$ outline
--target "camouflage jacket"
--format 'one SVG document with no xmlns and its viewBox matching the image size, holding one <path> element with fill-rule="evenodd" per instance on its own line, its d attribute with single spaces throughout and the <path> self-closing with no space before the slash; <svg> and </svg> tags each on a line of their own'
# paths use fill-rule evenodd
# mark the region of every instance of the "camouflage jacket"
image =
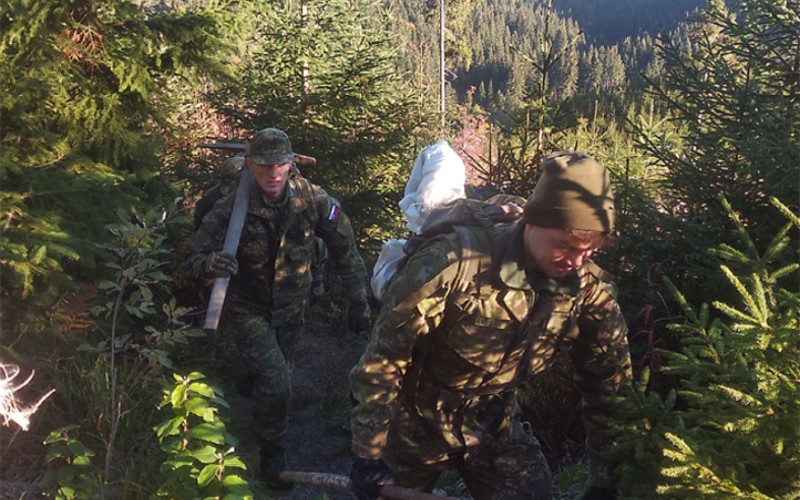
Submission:
<svg viewBox="0 0 800 500">
<path fill-rule="evenodd" d="M 589 447 L 595 452 L 608 447 L 608 429 L 594 417 L 613 412 L 601 396 L 614 394 L 631 377 L 626 324 L 614 296 L 613 286 L 605 272 L 589 261 L 579 271 L 557 281 L 542 277 L 529 282 L 524 267 L 523 222 L 485 228 L 460 226 L 454 232 L 436 237 L 413 255 L 388 288 L 369 343 L 358 364 L 351 371 L 351 390 L 357 402 L 352 419 L 353 453 L 364 458 L 380 458 L 396 404 L 412 405 L 429 426 L 438 428 L 445 441 L 451 433 L 443 423 L 454 421 L 441 415 L 450 411 L 467 413 L 460 421 L 477 421 L 469 415 L 471 405 L 464 400 L 509 393 L 525 380 L 546 369 L 560 350 L 568 350 L 575 368 L 575 382 L 583 395 Z M 608 475 L 608 465 L 596 459 L 595 475 Z M 595 484 L 607 483 L 599 477 Z"/>
<path fill-rule="evenodd" d="M 195 229 L 199 228 L 203 219 L 213 207 L 217 201 L 228 196 L 236 190 L 236 182 L 220 182 L 209 188 L 197 202 L 195 206 L 195 213 L 194 217 Z"/>
<path fill-rule="evenodd" d="M 299 176 L 289 178 L 286 200 L 278 205 L 272 205 L 265 202 L 258 185 L 254 183 L 248 201 L 247 213 L 236 256 L 240 270 L 231 279 L 226 300 L 242 304 L 254 311 L 269 316 L 276 327 L 297 322 L 303 315 L 312 278 L 310 271 L 315 248 L 315 235 L 326 243 L 332 263 L 330 267 L 340 275 L 351 304 L 367 304 L 366 268 L 356 246 L 354 235 L 348 218 L 341 209 L 340 204 L 320 187 Z M 188 260 L 191 274 L 203 278 L 205 262 L 209 253 L 222 249 L 235 197 L 233 193 L 215 204 L 191 238 Z"/>
</svg>

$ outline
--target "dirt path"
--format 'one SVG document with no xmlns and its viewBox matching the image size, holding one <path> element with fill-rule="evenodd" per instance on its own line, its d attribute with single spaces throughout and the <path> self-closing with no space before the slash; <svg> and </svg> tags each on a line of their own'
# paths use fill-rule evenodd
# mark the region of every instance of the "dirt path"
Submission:
<svg viewBox="0 0 800 500">
<path fill-rule="evenodd" d="M 330 326 L 322 324 L 316 335 L 308 334 L 298 348 L 293 375 L 294 392 L 290 412 L 290 423 L 287 435 L 288 460 L 291 470 L 325 472 L 348 475 L 351 461 L 349 419 L 349 391 L 348 374 L 350 369 L 357 361 L 366 343 L 366 337 L 360 338 L 345 331 L 342 324 L 332 332 Z M 333 500 L 354 498 L 349 491 L 341 491 L 308 486 L 296 486 L 292 491 L 278 497 L 284 499 L 303 499 L 328 498 Z M 324 491 L 328 497 L 321 496 Z"/>
<path fill-rule="evenodd" d="M 350 441 L 350 425 L 349 372 L 358 360 L 367 342 L 367 334 L 355 335 L 348 332 L 335 303 L 324 302 L 310 309 L 306 319 L 306 331 L 298 343 L 293 370 L 293 395 L 290 405 L 289 425 L 285 442 L 290 470 L 314 472 L 324 472 L 348 476 L 351 462 Z M 306 485 L 297 485 L 287 492 L 271 491 L 255 479 L 259 461 L 257 444 L 249 430 L 251 402 L 228 387 L 225 399 L 232 405 L 228 430 L 241 441 L 238 451 L 251 469 L 249 478 L 256 500 L 274 499 L 281 500 L 351 500 L 355 498 L 350 491 Z M 466 500 L 471 498 L 456 475 L 441 480 L 435 493 Z M 576 475 L 564 489 L 556 488 L 554 499 L 575 499 L 579 480 Z"/>
<path fill-rule="evenodd" d="M 305 335 L 300 339 L 295 356 L 293 374 L 293 395 L 290 405 L 289 425 L 285 442 L 290 470 L 334 473 L 348 476 L 350 467 L 349 398 L 348 372 L 357 361 L 366 343 L 366 334 L 354 335 L 348 332 L 334 310 L 325 309 L 329 304 L 319 304 L 308 313 Z M 248 428 L 250 416 L 251 402 L 228 388 L 225 396 L 231 407 L 231 420 L 228 430 L 240 440 L 239 451 L 254 474 L 258 465 L 258 448 Z M 274 492 L 251 480 L 256 500 L 274 498 L 284 500 L 351 500 L 355 497 L 348 491 L 299 484 L 287 492 Z"/>
</svg>

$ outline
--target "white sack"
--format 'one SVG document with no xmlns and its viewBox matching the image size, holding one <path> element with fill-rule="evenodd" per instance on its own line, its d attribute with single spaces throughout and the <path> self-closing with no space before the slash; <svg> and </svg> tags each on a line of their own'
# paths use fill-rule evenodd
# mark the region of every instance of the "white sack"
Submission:
<svg viewBox="0 0 800 500">
<path fill-rule="evenodd" d="M 428 215 L 434 208 L 457 199 L 466 197 L 464 186 L 466 179 L 465 165 L 461 159 L 446 141 L 440 141 L 421 150 L 415 162 L 404 191 L 405 197 L 398 203 L 406 217 L 406 227 L 415 234 L 419 233 Z M 376 298 L 381 301 L 386 287 L 405 257 L 403 250 L 406 239 L 393 239 L 384 243 L 373 270 L 373 275 L 370 281 L 371 287 Z"/>
<path fill-rule="evenodd" d="M 370 283 L 373 293 L 378 300 L 381 300 L 387 286 L 392 277 L 397 271 L 398 267 L 405 257 L 403 250 L 406 240 L 404 239 L 391 239 L 383 244 L 381 251 L 375 264 L 373 270 L 373 274 Z"/>
<path fill-rule="evenodd" d="M 405 214 L 407 221 L 406 228 L 418 235 L 426 218 L 432 209 L 459 198 L 465 198 L 465 166 L 462 160 L 446 141 L 440 141 L 421 150 L 415 162 L 404 192 L 405 196 L 398 204 Z"/>
</svg>

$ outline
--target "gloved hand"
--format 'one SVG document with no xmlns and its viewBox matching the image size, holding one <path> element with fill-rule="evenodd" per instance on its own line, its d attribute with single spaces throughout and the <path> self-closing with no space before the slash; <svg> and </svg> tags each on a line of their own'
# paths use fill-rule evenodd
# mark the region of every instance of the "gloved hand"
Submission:
<svg viewBox="0 0 800 500">
<path fill-rule="evenodd" d="M 323 283 L 312 283 L 311 289 L 309 293 L 309 305 L 314 305 L 320 302 L 325 292 L 325 288 Z"/>
<path fill-rule="evenodd" d="M 616 500 L 616 490 L 613 488 L 606 488 L 592 486 L 583 495 L 581 500 Z"/>
<path fill-rule="evenodd" d="M 206 273 L 216 278 L 222 278 L 236 275 L 238 272 L 238 263 L 235 257 L 231 254 L 220 251 L 210 253 L 207 258 L 205 264 L 205 269 Z"/>
<path fill-rule="evenodd" d="M 350 475 L 352 483 L 351 487 L 354 494 L 358 500 L 376 500 L 380 495 L 380 489 L 383 485 L 395 483 L 395 476 L 383 460 L 374 460 L 366 459 L 356 456 L 353 459 Z"/>
<path fill-rule="evenodd" d="M 360 333 L 370 329 L 370 311 L 368 303 L 358 304 L 351 303 L 348 313 L 348 327 L 351 333 Z"/>
</svg>

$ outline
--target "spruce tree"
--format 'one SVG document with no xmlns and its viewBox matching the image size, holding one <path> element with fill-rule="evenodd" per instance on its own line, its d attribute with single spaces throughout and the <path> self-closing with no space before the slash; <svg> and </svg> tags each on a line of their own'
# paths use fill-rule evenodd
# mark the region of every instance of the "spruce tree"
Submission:
<svg viewBox="0 0 800 500">
<path fill-rule="evenodd" d="M 551 3 L 547 3 L 533 12 L 533 20 L 528 19 L 528 28 L 534 28 L 532 40 L 523 45 L 530 51 L 511 46 L 517 58 L 508 87 L 519 86 L 518 95 L 508 95 L 503 104 L 506 108 L 505 117 L 501 124 L 501 139 L 498 144 L 497 156 L 493 158 L 487 156 L 473 161 L 473 168 L 483 173 L 483 181 L 491 180 L 496 183 L 495 187 L 503 189 L 507 192 L 524 196 L 531 191 L 539 177 L 541 160 L 545 154 L 560 149 L 564 149 L 563 142 L 567 132 L 575 123 L 575 118 L 566 106 L 569 96 L 561 88 L 574 82 L 574 71 L 564 69 L 576 64 L 574 60 L 575 48 L 582 38 L 580 33 L 571 31 L 553 11 Z"/>
<path fill-rule="evenodd" d="M 797 166 L 800 162 L 800 57 L 798 50 L 800 6 L 795 2 L 743 0 L 735 4 L 736 16 L 730 12 L 722 1 L 715 1 L 693 26 L 687 43 L 681 38 L 661 38 L 660 45 L 665 67 L 664 80 L 651 88 L 672 111 L 673 120 L 684 133 L 684 139 L 680 144 L 664 142 L 645 134 L 640 135 L 647 155 L 655 158 L 655 166 L 664 170 L 653 209 L 635 225 L 642 232 L 633 238 L 651 238 L 660 252 L 641 265 L 658 265 L 695 299 L 715 292 L 719 283 L 707 279 L 706 251 L 719 243 L 730 241 L 734 235 L 725 221 L 724 211 L 716 196 L 722 192 L 750 230 L 756 245 L 762 248 L 777 231 L 779 222 L 771 216 L 768 195 L 794 203 L 800 190 Z"/>
<path fill-rule="evenodd" d="M 372 26 L 367 16 L 382 15 L 377 4 L 370 2 L 349 2 L 342 0 L 326 0 L 308 4 L 305 17 L 298 5 L 272 5 L 263 12 L 262 29 L 257 36 L 258 50 L 237 77 L 236 85 L 223 90 L 216 96 L 222 110 L 236 121 L 245 141 L 254 131 L 268 126 L 280 128 L 288 133 L 296 151 L 317 157 L 317 166 L 304 169 L 302 173 L 322 185 L 343 202 L 346 211 L 350 214 L 362 244 L 372 244 L 374 249 L 399 227 L 396 204 L 416 153 L 425 144 L 415 144 L 415 133 L 426 123 L 427 115 L 418 113 L 415 97 L 406 83 L 407 77 L 395 70 L 397 51 L 394 38 L 384 30 Z"/>
<path fill-rule="evenodd" d="M 24 316 L 40 317 L 36 304 L 48 307 L 78 281 L 96 279 L 103 271 L 104 254 L 96 245 L 105 233 L 104 226 L 117 220 L 118 212 L 130 214 L 138 207 L 159 204 L 176 196 L 170 185 L 161 176 L 158 155 L 165 118 L 170 112 L 166 89 L 190 85 L 189 78 L 199 74 L 219 74 L 223 68 L 218 59 L 221 48 L 216 12 L 206 11 L 148 15 L 131 2 L 98 0 L 66 1 L 30 0 L 4 3 L 0 12 L 0 81 L 4 90 L 0 95 L 0 183 L 0 213 L 3 219 L 0 253 L 2 293 L 0 299 L 9 342 Z"/>
<path fill-rule="evenodd" d="M 657 495 L 672 498 L 795 498 L 800 490 L 800 401 L 797 397 L 800 381 L 800 267 L 796 245 L 789 243 L 800 229 L 799 215 L 773 197 L 772 202 L 784 216 L 774 213 L 774 219 L 790 219 L 777 232 L 763 251 L 759 251 L 744 222 L 723 198 L 719 202 L 728 212 L 739 239 L 738 245 L 721 244 L 712 253 L 721 262 L 719 268 L 737 299 L 693 306 L 669 280 L 669 287 L 678 299 L 683 314 L 670 326 L 680 337 L 681 348 L 677 351 L 660 350 L 665 360 L 664 372 L 677 380 L 677 392 L 662 400 L 656 392 L 641 391 L 620 402 L 618 417 L 629 416 L 628 426 L 621 426 L 616 453 L 620 461 L 623 490 L 636 499 Z"/>
</svg>

